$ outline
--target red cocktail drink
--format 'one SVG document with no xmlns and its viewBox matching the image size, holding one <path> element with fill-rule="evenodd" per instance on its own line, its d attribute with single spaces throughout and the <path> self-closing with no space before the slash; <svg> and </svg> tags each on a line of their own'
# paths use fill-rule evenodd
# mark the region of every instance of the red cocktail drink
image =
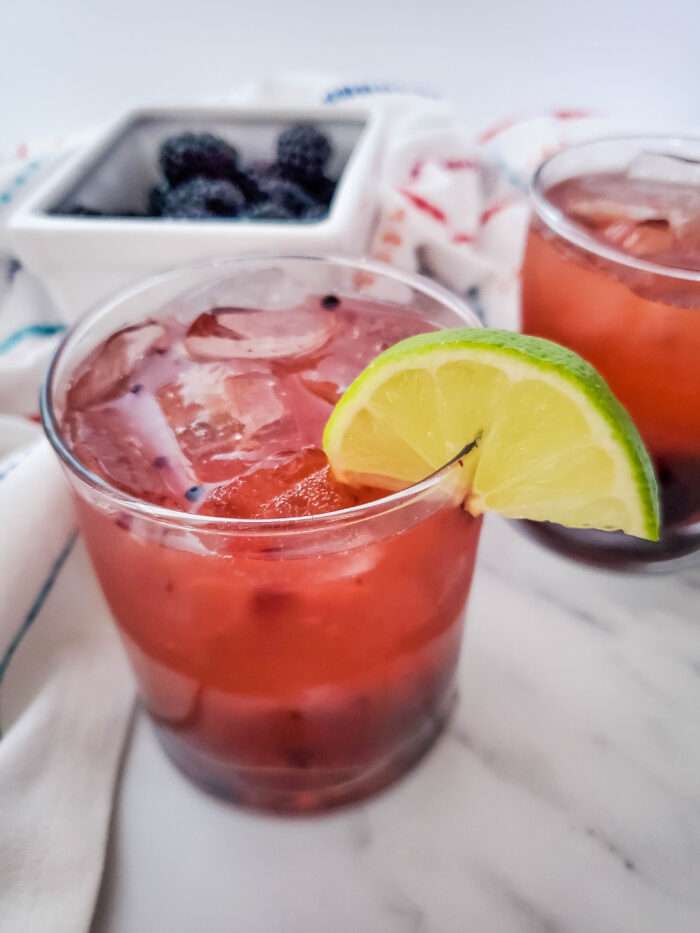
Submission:
<svg viewBox="0 0 700 933">
<path fill-rule="evenodd" d="M 255 805 L 291 810 L 314 809 L 363 795 L 391 780 L 421 755 L 439 731 L 452 704 L 464 606 L 470 585 L 480 525 L 454 502 L 446 476 L 391 494 L 372 488 L 350 488 L 333 479 L 320 446 L 322 428 L 338 396 L 374 356 L 403 337 L 449 324 L 465 324 L 465 308 L 433 286 L 342 261 L 249 260 L 173 274 L 117 300 L 80 324 L 68 338 L 50 374 L 44 408 L 48 432 L 68 468 L 88 549 L 132 662 L 142 697 L 170 757 L 197 782 L 223 795 Z"/>
<path fill-rule="evenodd" d="M 555 546 L 601 564 L 630 566 L 672 558 L 695 551 L 700 544 L 700 373 L 697 362 L 700 351 L 700 161 L 700 142 L 640 138 L 625 140 L 605 140 L 573 147 L 551 158 L 539 171 L 534 190 L 535 211 L 528 240 L 522 275 L 522 330 L 569 346 L 598 368 L 632 416 L 654 458 L 661 491 L 664 526 L 662 541 L 655 545 L 597 532 L 578 532 L 551 526 L 532 528 L 537 535 Z"/>
</svg>

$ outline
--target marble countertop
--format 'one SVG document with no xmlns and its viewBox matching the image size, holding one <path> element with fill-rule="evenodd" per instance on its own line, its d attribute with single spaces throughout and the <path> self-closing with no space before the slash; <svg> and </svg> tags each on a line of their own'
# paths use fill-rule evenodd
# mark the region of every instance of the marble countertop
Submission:
<svg viewBox="0 0 700 933">
<path fill-rule="evenodd" d="M 200 794 L 175 772 L 162 755 L 143 716 L 137 717 L 128 749 L 93 933 L 194 933 L 467 933 L 692 933 L 700 927 L 700 570 L 659 577 L 613 576 L 585 569 L 546 553 L 497 518 L 486 524 L 470 606 L 460 674 L 460 703 L 449 729 L 423 762 L 395 786 L 366 803 L 314 818 L 265 817 L 242 811 Z"/>
</svg>

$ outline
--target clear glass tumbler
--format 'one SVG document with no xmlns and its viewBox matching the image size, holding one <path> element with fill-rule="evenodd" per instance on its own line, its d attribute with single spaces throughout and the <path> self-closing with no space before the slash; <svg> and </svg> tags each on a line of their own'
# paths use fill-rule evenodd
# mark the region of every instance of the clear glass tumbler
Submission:
<svg viewBox="0 0 700 933">
<path fill-rule="evenodd" d="M 472 576 L 481 524 L 453 501 L 449 471 L 370 503 L 331 513 L 285 519 L 234 519 L 184 513 L 139 500 L 111 486 L 75 458 L 59 425 L 72 372 L 93 348 L 116 329 L 188 307 L 203 309 L 228 304 L 283 310 L 307 295 L 328 293 L 391 301 L 419 313 L 435 326 L 478 326 L 478 321 L 461 301 L 429 282 L 368 263 L 345 260 L 264 258 L 237 260 L 185 269 L 154 279 L 98 307 L 69 331 L 53 362 L 44 388 L 42 410 L 45 429 L 71 483 L 84 540 L 134 669 L 142 704 L 151 716 L 164 749 L 179 768 L 203 788 L 248 805 L 293 812 L 318 809 L 366 795 L 397 777 L 423 754 L 437 736 L 453 704 L 464 611 Z"/>
<path fill-rule="evenodd" d="M 700 178 L 700 139 L 638 136 L 597 140 L 572 146 L 546 160 L 535 175 L 532 190 L 533 213 L 522 270 L 522 330 L 551 339 L 577 351 L 601 372 L 634 419 L 652 455 L 660 486 L 663 522 L 661 542 L 655 543 L 603 532 L 573 530 L 546 524 L 527 526 L 537 540 L 576 559 L 614 569 L 669 569 L 690 560 L 700 546 L 700 245 L 700 207 L 677 182 L 695 170 Z M 662 173 L 676 168 L 679 174 L 667 184 Z"/>
</svg>

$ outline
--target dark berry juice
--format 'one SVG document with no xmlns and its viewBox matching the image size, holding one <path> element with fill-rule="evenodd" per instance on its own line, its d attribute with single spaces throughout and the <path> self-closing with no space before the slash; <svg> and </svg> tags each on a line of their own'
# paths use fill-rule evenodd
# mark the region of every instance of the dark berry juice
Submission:
<svg viewBox="0 0 700 933">
<path fill-rule="evenodd" d="M 522 330 L 570 346 L 599 369 L 633 417 L 654 459 L 662 497 L 663 535 L 660 544 L 651 544 L 620 536 L 543 526 L 532 530 L 535 535 L 586 560 L 619 566 L 671 559 L 692 552 L 700 545 L 700 536 L 693 527 L 700 519 L 700 283 L 692 274 L 700 272 L 700 185 L 649 177 L 647 171 L 634 171 L 635 161 L 630 171 L 586 173 L 554 183 L 543 192 L 543 199 L 570 224 L 572 229 L 590 238 L 590 247 L 551 228 L 545 218 L 535 217 L 531 224 L 522 273 Z M 667 274 L 645 267 L 651 262 Z"/>
<path fill-rule="evenodd" d="M 348 487 L 334 480 L 320 446 L 322 429 L 339 395 L 374 356 L 401 338 L 434 328 L 419 312 L 386 303 L 322 295 L 283 311 L 219 307 L 196 314 L 160 316 L 114 332 L 75 369 L 68 385 L 60 429 L 75 458 L 112 487 L 143 504 L 105 507 L 92 495 L 77 495 L 80 518 L 94 565 L 132 661 L 142 697 L 169 755 L 191 778 L 219 794 L 253 805 L 289 810 L 315 809 L 365 794 L 396 777 L 428 747 L 449 712 L 462 629 L 461 619 L 471 580 L 480 524 L 443 496 L 409 495 L 390 508 L 379 489 Z M 143 503 L 170 511 L 149 515 Z"/>
</svg>

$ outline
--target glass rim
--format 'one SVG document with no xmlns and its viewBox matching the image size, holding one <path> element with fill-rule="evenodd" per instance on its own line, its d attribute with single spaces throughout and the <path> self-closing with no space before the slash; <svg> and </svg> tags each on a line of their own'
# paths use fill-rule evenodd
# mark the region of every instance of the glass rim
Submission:
<svg viewBox="0 0 700 933">
<path fill-rule="evenodd" d="M 162 524 L 199 531 L 237 532 L 247 534 L 310 531 L 323 527 L 371 519 L 407 506 L 441 484 L 454 464 L 454 460 L 418 482 L 369 502 L 347 508 L 324 513 L 283 518 L 243 518 L 202 515 L 157 505 L 119 489 L 88 468 L 74 455 L 65 441 L 54 408 L 54 380 L 59 365 L 78 331 L 89 327 L 93 319 L 151 288 L 197 270 L 224 270 L 240 266 L 278 262 L 298 262 L 323 263 L 375 274 L 415 289 L 458 314 L 464 320 L 465 326 L 484 327 L 476 313 L 466 300 L 423 275 L 408 273 L 375 260 L 329 255 L 257 253 L 189 263 L 143 279 L 92 306 L 75 320 L 64 334 L 52 357 L 40 390 L 40 413 L 43 429 L 50 444 L 61 461 L 75 477 L 116 507 Z"/>
<path fill-rule="evenodd" d="M 635 270 L 686 281 L 700 281 L 700 271 L 643 260 L 626 253 L 611 246 L 607 246 L 585 231 L 583 227 L 568 217 L 548 199 L 544 186 L 543 177 L 549 167 L 561 157 L 572 152 L 607 143 L 626 143 L 648 141 L 664 142 L 673 144 L 692 143 L 700 147 L 700 136 L 680 135 L 661 133 L 639 134 L 616 134 L 585 140 L 568 145 L 549 156 L 537 167 L 530 184 L 530 199 L 536 213 L 547 226 L 564 239 L 595 255 Z"/>
</svg>

